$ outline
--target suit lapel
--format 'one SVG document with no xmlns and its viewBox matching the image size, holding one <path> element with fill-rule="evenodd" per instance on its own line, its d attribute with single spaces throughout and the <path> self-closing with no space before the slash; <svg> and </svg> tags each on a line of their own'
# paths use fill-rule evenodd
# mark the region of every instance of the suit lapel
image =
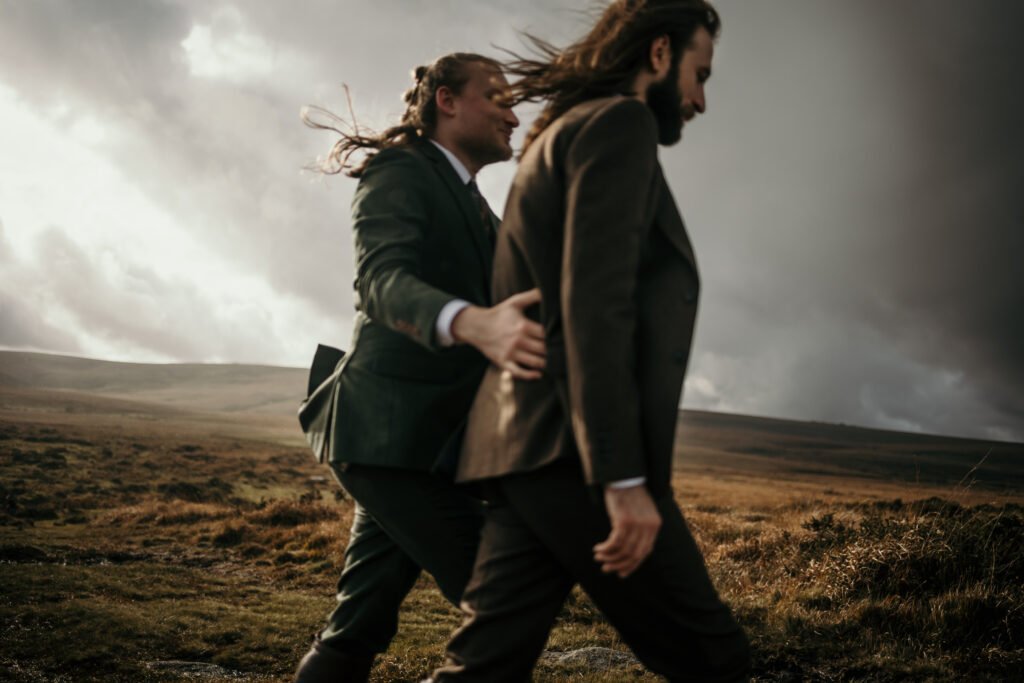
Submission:
<svg viewBox="0 0 1024 683">
<path fill-rule="evenodd" d="M 657 172 L 658 176 L 659 188 L 655 213 L 655 222 L 671 243 L 683 256 L 693 269 L 697 273 L 696 262 L 694 252 L 686 232 L 685 226 L 676 204 L 659 165 Z"/>
<path fill-rule="evenodd" d="M 433 162 L 435 168 L 444 183 L 448 188 L 464 216 L 463 224 L 484 266 L 484 274 L 486 281 L 486 292 L 490 292 L 490 275 L 493 265 L 493 252 L 480 221 L 480 212 L 468 189 L 462 184 L 461 180 L 441 151 L 432 144 L 428 142 L 419 146 L 424 155 Z"/>
<path fill-rule="evenodd" d="M 490 214 L 489 237 L 492 244 L 496 244 L 497 235 L 500 228 L 501 219 L 491 210 Z"/>
</svg>

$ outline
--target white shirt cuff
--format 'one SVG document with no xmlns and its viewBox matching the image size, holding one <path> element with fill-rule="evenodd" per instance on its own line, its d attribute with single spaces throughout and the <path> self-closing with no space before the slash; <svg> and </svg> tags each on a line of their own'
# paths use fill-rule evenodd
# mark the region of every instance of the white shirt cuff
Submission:
<svg viewBox="0 0 1024 683">
<path fill-rule="evenodd" d="M 471 304 L 461 299 L 453 299 L 446 304 L 441 310 L 437 317 L 435 325 L 437 338 L 441 346 L 448 347 L 454 345 L 455 341 L 451 329 L 454 319 L 459 313 Z"/>
<path fill-rule="evenodd" d="M 610 489 L 619 490 L 635 487 L 645 484 L 647 478 L 643 477 L 635 477 L 631 478 L 610 482 L 605 486 Z"/>
</svg>

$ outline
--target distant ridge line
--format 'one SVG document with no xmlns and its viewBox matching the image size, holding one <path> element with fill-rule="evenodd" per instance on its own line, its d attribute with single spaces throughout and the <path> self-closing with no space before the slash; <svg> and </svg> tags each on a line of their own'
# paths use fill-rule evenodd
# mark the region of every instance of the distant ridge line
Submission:
<svg viewBox="0 0 1024 683">
<path fill-rule="evenodd" d="M 294 366 L 287 366 L 258 363 L 216 362 L 146 362 L 113 360 L 97 358 L 54 352 L 33 351 L 5 348 L 0 348 L 0 359 L 5 355 L 68 359 L 91 363 L 130 366 L 188 367 L 218 367 L 223 366 L 260 368 L 282 370 L 296 370 L 305 371 L 305 368 Z M 0 367 L 4 364 L 0 360 Z M 0 375 L 0 380 L 4 376 Z"/>
<path fill-rule="evenodd" d="M 255 412 L 293 415 L 305 392 L 307 368 L 258 364 L 232 363 L 146 363 L 97 359 L 47 352 L 0 349 L 0 386 L 20 388 L 64 389 L 216 412 Z M 732 422 L 734 427 L 758 425 L 763 429 L 773 425 L 791 432 L 814 433 L 818 430 L 841 431 L 852 437 L 887 434 L 896 438 L 917 440 L 940 439 L 974 444 L 1023 445 L 1019 442 L 898 430 L 844 423 L 682 408 L 682 430 L 692 421 Z"/>
</svg>

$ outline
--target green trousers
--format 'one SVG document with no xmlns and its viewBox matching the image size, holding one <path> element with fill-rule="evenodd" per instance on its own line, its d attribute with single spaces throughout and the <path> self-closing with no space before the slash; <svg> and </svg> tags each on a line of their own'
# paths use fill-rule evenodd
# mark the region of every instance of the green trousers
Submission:
<svg viewBox="0 0 1024 683">
<path fill-rule="evenodd" d="M 453 483 L 428 472 L 381 467 L 331 464 L 336 478 L 357 503 L 342 572 L 337 585 L 337 604 L 320 635 L 320 641 L 340 651 L 363 654 L 384 653 L 397 632 L 400 606 L 423 570 L 432 575 L 445 598 L 457 606 L 471 575 L 483 521 L 482 504 Z"/>
</svg>

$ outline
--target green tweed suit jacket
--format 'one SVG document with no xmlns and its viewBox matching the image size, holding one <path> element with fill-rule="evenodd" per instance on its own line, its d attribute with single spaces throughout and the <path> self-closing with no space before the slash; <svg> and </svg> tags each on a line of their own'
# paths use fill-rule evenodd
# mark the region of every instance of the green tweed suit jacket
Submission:
<svg viewBox="0 0 1024 683">
<path fill-rule="evenodd" d="M 356 264 L 355 305 L 357 310 L 351 347 L 325 380 L 317 383 L 299 409 L 299 420 L 319 460 L 425 470 L 434 468 L 440 454 L 463 423 L 488 360 L 470 346 L 441 347 L 435 333 L 436 318 L 446 303 L 456 297 L 481 306 L 490 305 L 490 282 L 497 217 L 491 213 L 486 226 L 476 202 L 441 151 L 428 141 L 413 146 L 383 150 L 372 159 L 359 181 L 352 205 Z"/>
</svg>

